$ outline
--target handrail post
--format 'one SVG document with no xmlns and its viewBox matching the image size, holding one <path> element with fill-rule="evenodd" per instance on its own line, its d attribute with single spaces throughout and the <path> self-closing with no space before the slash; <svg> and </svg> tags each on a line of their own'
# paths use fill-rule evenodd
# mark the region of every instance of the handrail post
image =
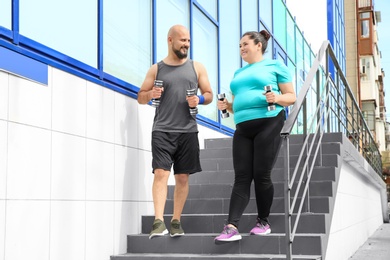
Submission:
<svg viewBox="0 0 390 260">
<path fill-rule="evenodd" d="M 290 198 L 291 194 L 290 193 L 291 190 L 290 185 L 290 165 L 289 158 L 290 160 L 289 149 L 289 136 L 287 135 L 283 135 L 282 138 L 282 144 L 284 147 L 284 195 L 285 217 L 285 226 L 286 234 L 285 238 L 286 250 L 286 258 L 287 260 L 291 260 L 292 258 L 292 251 L 291 230 L 291 219 L 292 215 L 290 211 Z"/>
</svg>

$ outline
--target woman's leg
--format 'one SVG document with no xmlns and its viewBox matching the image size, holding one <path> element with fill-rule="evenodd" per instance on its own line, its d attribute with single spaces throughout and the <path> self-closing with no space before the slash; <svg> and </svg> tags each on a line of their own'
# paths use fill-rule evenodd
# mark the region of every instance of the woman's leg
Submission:
<svg viewBox="0 0 390 260">
<path fill-rule="evenodd" d="M 235 178 L 231 196 L 229 211 L 228 223 L 238 227 L 240 219 L 245 209 L 249 202 L 250 196 L 250 191 L 251 183 L 253 179 L 252 167 L 253 163 L 253 140 L 250 138 L 244 135 L 240 129 L 238 125 L 233 138 L 233 162 L 235 174 Z"/>
</svg>

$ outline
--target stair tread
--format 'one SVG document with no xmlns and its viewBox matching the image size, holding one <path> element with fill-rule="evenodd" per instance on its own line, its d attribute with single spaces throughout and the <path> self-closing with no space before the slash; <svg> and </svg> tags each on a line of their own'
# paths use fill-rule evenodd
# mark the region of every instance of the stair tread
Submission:
<svg viewBox="0 0 390 260">
<path fill-rule="evenodd" d="M 227 258 L 232 259 L 252 258 L 255 259 L 285 259 L 285 255 L 281 254 L 232 254 Z M 227 259 L 226 254 L 207 254 L 201 255 L 203 254 L 173 253 L 167 253 L 163 255 L 166 257 L 177 258 L 190 257 L 190 259 L 197 258 L 209 258 L 211 257 L 216 258 Z M 137 257 L 155 257 L 160 258 L 162 254 L 152 253 L 125 253 L 127 254 L 116 255 L 115 258 L 125 258 L 130 256 Z M 321 259 L 321 255 L 292 255 L 293 259 Z"/>
</svg>

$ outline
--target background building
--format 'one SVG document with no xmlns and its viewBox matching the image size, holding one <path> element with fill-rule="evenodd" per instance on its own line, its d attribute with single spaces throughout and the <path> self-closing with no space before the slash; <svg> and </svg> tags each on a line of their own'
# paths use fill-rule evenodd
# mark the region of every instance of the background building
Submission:
<svg viewBox="0 0 390 260">
<path fill-rule="evenodd" d="M 132 0 L 105 1 L 101 0 L 57 0 L 15 1 L 0 0 L 0 235 L 0 260 L 28 259 L 69 260 L 106 260 L 109 256 L 126 251 L 126 235 L 140 233 L 141 215 L 153 213 L 150 135 L 154 110 L 151 106 L 139 106 L 136 100 L 137 92 L 150 65 L 162 59 L 167 54 L 166 33 L 173 24 L 183 24 L 191 30 L 191 57 L 205 65 L 215 94 L 225 92 L 230 99 L 229 82 L 235 70 L 244 65 L 239 54 L 238 44 L 243 31 L 267 29 L 271 35 L 266 57 L 282 60 L 291 71 L 296 89 L 298 93 L 315 58 L 317 49 L 313 49 L 298 25 L 299 17 L 294 17 L 286 6 L 301 7 L 299 3 L 280 0 L 169 0 Z M 348 71 L 348 60 L 344 40 L 344 12 L 343 1 L 322 0 L 318 9 L 320 19 L 316 22 L 323 28 L 327 28 L 328 36 L 342 67 Z M 214 100 L 212 104 L 199 108 L 200 144 L 207 138 L 230 137 L 234 130 L 233 119 L 221 120 Z M 378 128 L 382 125 L 379 81 L 375 81 L 377 88 L 363 97 L 368 105 L 367 114 L 374 113 L 373 126 Z M 378 60 L 378 51 L 375 45 L 365 60 L 371 65 L 372 81 L 378 76 L 378 68 L 372 69 Z M 306 97 L 314 102 L 308 113 L 315 111 L 315 95 Z M 302 129 L 298 126 L 294 132 L 301 133 Z M 326 32 L 318 39 L 326 40 Z M 370 21 L 374 25 L 374 17 Z"/>
</svg>

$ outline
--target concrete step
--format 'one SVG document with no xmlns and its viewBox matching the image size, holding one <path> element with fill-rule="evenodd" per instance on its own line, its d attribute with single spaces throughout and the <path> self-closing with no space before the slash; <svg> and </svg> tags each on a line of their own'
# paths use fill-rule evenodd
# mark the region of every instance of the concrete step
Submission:
<svg viewBox="0 0 390 260">
<path fill-rule="evenodd" d="M 183 214 L 224 214 L 228 213 L 229 208 L 230 198 L 204 198 L 206 199 L 187 200 L 183 210 Z M 315 197 L 310 197 L 310 212 L 317 213 L 329 213 L 331 203 L 333 203 L 333 199 L 327 196 L 322 197 L 319 196 Z M 284 212 L 284 198 L 274 198 L 273 203 L 271 209 L 271 213 L 280 213 Z M 244 212 L 245 213 L 257 213 L 257 209 L 256 202 L 255 198 L 251 198 Z M 165 213 L 172 214 L 173 210 L 173 200 L 167 200 L 165 207 Z M 296 203 L 300 203 L 300 199 L 298 199 Z M 305 205 L 309 205 L 306 202 Z M 294 212 L 298 212 L 295 209 Z"/>
<path fill-rule="evenodd" d="M 190 254 L 184 253 L 166 254 L 162 255 L 162 254 L 137 253 L 129 253 L 121 255 L 111 256 L 110 260 L 129 260 L 133 259 L 148 260 L 172 260 L 170 259 L 179 260 L 191 260 L 195 259 L 206 260 L 224 259 L 239 260 L 255 259 L 260 260 L 285 260 L 287 256 L 280 254 L 237 254 L 233 255 L 213 254 L 214 255 L 206 254 L 205 255 L 199 254 Z M 316 255 L 309 255 L 305 256 L 299 255 L 293 256 L 292 260 L 320 260 L 322 256 Z"/>
<path fill-rule="evenodd" d="M 131 235 L 127 237 L 127 253 L 138 253 L 169 254 L 182 254 L 215 255 L 215 254 L 228 256 L 240 254 L 285 254 L 285 234 L 272 233 L 266 236 L 257 236 L 242 234 L 242 240 L 223 244 L 215 244 L 214 239 L 219 233 L 211 234 L 213 233 L 199 234 L 187 234 L 181 237 L 172 238 L 168 235 L 161 237 L 149 239 L 147 234 Z M 296 255 L 321 255 L 322 252 L 323 234 L 297 234 L 294 240 L 293 247 L 293 253 Z"/>
<path fill-rule="evenodd" d="M 201 166 L 203 171 L 220 171 L 233 170 L 233 162 L 232 158 L 205 158 L 201 160 Z M 315 162 L 315 166 L 339 167 L 340 156 L 336 154 L 323 154 L 321 158 L 319 156 Z M 278 157 L 274 165 L 274 168 L 285 168 L 284 161 L 283 157 Z M 298 163 L 299 156 L 295 155 L 290 155 L 290 164 L 293 168 Z"/>
<path fill-rule="evenodd" d="M 188 200 L 197 199 L 220 198 L 230 198 L 233 185 L 232 183 L 227 183 L 225 184 L 191 184 L 189 191 Z M 310 196 L 332 196 L 334 191 L 335 182 L 331 181 L 314 181 L 310 183 L 309 188 Z M 274 182 L 274 197 L 284 197 L 284 182 Z M 174 190 L 175 186 L 168 186 L 168 199 L 173 199 Z M 255 197 L 254 185 L 252 183 L 251 190 L 251 198 Z M 295 194 L 297 188 L 295 184 L 292 190 L 292 194 Z M 301 192 L 303 187 L 300 188 Z M 302 195 L 302 192 L 298 193 Z"/>
<path fill-rule="evenodd" d="M 183 228 L 187 234 L 200 233 L 219 233 L 222 231 L 227 219 L 227 214 L 184 214 L 181 218 L 181 223 Z M 299 224 L 297 228 L 297 233 L 306 234 L 312 233 L 319 234 L 325 234 L 328 215 L 324 214 L 305 213 L 301 215 Z M 283 212 L 278 214 L 271 214 L 269 218 L 271 226 L 272 233 L 285 233 L 285 216 Z M 255 225 L 256 223 L 257 214 L 244 214 L 240 220 L 239 230 L 241 234 L 248 234 Z M 155 217 L 150 215 L 148 216 L 142 216 L 142 234 L 149 234 Z M 169 231 L 172 214 L 163 216 L 167 228 Z M 293 215 L 292 218 L 294 224 L 297 215 Z"/>
<path fill-rule="evenodd" d="M 200 152 L 200 158 L 203 159 L 211 159 L 228 158 L 232 158 L 232 148 L 230 147 L 217 147 L 213 148 L 203 149 Z M 336 154 L 340 155 L 341 153 L 342 148 L 341 143 L 335 143 L 331 142 L 333 143 L 325 143 L 321 145 L 321 150 L 322 154 Z M 289 150 L 290 155 L 295 155 L 295 156 L 299 155 L 302 149 L 302 144 L 290 144 L 290 152 Z M 284 156 L 283 152 L 280 152 L 278 156 L 282 157 Z M 308 151 L 310 147 L 309 145 L 306 150 Z M 283 149 L 279 150 L 282 151 Z"/>
<path fill-rule="evenodd" d="M 234 181 L 234 169 L 226 170 L 207 170 L 203 169 L 203 171 L 190 175 L 190 185 L 195 184 L 232 184 Z M 315 166 L 312 175 L 312 181 L 316 181 L 327 180 L 336 181 L 337 178 L 336 173 L 336 166 Z M 285 178 L 284 168 L 274 168 L 271 174 L 273 182 L 283 182 Z M 293 170 L 291 169 L 291 175 Z"/>
</svg>

